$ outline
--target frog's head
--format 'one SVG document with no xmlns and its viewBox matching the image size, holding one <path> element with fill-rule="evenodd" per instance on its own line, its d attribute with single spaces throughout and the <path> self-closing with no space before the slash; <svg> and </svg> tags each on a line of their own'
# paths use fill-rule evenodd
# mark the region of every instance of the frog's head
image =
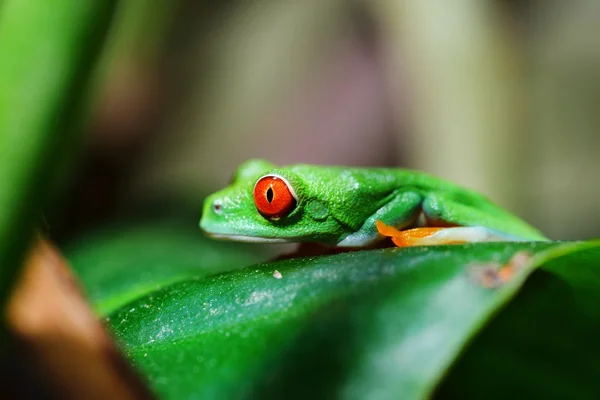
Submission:
<svg viewBox="0 0 600 400">
<path fill-rule="evenodd" d="M 278 168 L 265 160 L 250 160 L 240 166 L 236 172 L 232 184 L 208 197 L 205 201 L 200 226 L 202 230 L 212 237 L 239 241 L 275 243 L 317 241 L 323 243 L 336 243 L 344 232 L 344 227 L 331 215 L 326 202 L 311 188 L 310 179 L 303 175 L 302 169 L 291 167 Z"/>
</svg>

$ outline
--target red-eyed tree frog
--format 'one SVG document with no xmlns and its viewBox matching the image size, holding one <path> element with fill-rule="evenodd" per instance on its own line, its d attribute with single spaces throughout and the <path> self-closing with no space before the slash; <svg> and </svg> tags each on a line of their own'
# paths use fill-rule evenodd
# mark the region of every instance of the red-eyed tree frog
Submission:
<svg viewBox="0 0 600 400">
<path fill-rule="evenodd" d="M 386 168 L 362 168 L 304 165 L 278 167 L 264 160 L 250 160 L 238 167 L 231 185 L 206 198 L 200 225 L 201 229 L 211 237 L 248 242 L 311 242 L 340 247 L 371 247 L 390 236 L 397 246 L 430 245 L 493 241 L 537 241 L 548 240 L 535 228 L 494 204 L 481 194 L 427 174 L 410 170 Z"/>
</svg>

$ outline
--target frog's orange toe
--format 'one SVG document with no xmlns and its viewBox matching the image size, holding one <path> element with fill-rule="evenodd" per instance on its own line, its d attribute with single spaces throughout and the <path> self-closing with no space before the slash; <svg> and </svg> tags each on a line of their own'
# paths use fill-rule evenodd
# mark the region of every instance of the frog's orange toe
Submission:
<svg viewBox="0 0 600 400">
<path fill-rule="evenodd" d="M 433 227 L 427 227 L 417 228 L 401 231 L 378 220 L 376 222 L 376 226 L 380 234 L 391 238 L 394 244 L 399 247 L 405 247 L 436 244 L 451 244 L 464 243 L 464 240 L 456 240 L 456 238 L 450 237 L 443 237 L 437 238 L 435 235 L 441 231 L 447 230 L 449 228 Z"/>
<path fill-rule="evenodd" d="M 445 228 L 415 228 L 413 229 L 407 230 L 399 232 L 400 235 L 392 237 L 392 241 L 399 247 L 406 247 L 422 245 L 429 244 L 427 239 L 432 237 L 438 232 Z"/>
<path fill-rule="evenodd" d="M 398 236 L 402 234 L 402 232 L 395 228 L 386 224 L 383 222 L 377 219 L 376 223 L 376 227 L 379 233 L 384 236 L 390 237 L 394 237 Z"/>
</svg>

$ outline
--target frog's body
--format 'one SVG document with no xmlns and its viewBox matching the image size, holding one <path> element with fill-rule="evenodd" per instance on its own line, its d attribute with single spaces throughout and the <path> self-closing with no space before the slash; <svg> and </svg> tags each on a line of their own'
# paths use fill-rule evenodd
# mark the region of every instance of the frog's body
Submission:
<svg viewBox="0 0 600 400">
<path fill-rule="evenodd" d="M 346 247 L 362 247 L 372 245 L 388 236 L 408 235 L 408 244 L 432 244 L 480 241 L 517 240 L 547 240 L 540 232 L 515 216 L 500 208 L 478 193 L 424 173 L 409 170 L 385 168 L 358 168 L 304 165 L 277 167 L 263 160 L 251 160 L 240 166 L 231 185 L 209 197 L 206 201 L 200 226 L 204 231 L 216 237 L 257 242 L 313 242 Z M 426 227 L 441 227 L 432 230 Z"/>
</svg>

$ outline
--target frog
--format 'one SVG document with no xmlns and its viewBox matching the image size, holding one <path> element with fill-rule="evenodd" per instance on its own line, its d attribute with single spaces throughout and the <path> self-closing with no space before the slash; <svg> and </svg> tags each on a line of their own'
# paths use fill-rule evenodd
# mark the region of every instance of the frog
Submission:
<svg viewBox="0 0 600 400">
<path fill-rule="evenodd" d="M 343 248 L 368 248 L 390 239 L 398 247 L 460 244 L 465 243 L 513 241 L 545 241 L 550 240 L 527 222 L 499 206 L 478 192 L 424 172 L 409 169 L 378 167 L 356 167 L 298 164 L 278 166 L 264 159 L 250 159 L 238 167 L 229 186 L 205 198 L 199 226 L 206 235 L 218 239 L 259 243 L 316 243 L 325 246 Z"/>
</svg>

